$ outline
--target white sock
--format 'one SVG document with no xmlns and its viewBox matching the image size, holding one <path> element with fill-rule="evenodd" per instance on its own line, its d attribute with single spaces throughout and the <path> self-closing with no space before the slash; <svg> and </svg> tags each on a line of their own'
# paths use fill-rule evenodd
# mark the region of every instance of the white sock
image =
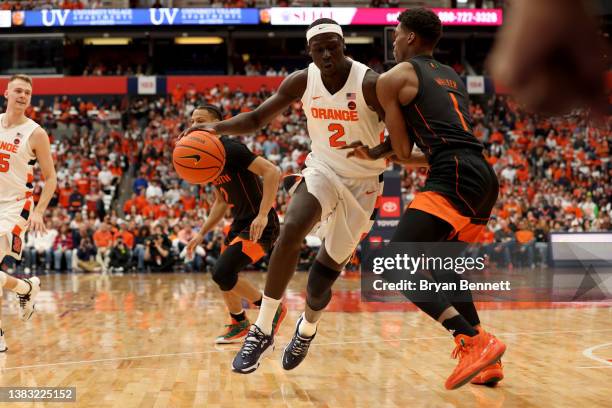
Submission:
<svg viewBox="0 0 612 408">
<path fill-rule="evenodd" d="M 269 335 L 272 333 L 272 326 L 274 318 L 281 300 L 274 299 L 263 295 L 258 317 L 255 323 L 264 334 Z"/>
<path fill-rule="evenodd" d="M 13 289 L 16 293 L 22 295 L 27 294 L 31 291 L 31 286 L 27 283 L 24 281 L 20 279 L 18 279 L 15 288 Z"/>
<path fill-rule="evenodd" d="M 307 337 L 311 337 L 316 333 L 318 324 L 318 320 L 314 322 L 307 322 L 304 312 L 301 317 L 302 317 L 302 319 L 298 328 L 298 333 L 302 336 Z"/>
</svg>

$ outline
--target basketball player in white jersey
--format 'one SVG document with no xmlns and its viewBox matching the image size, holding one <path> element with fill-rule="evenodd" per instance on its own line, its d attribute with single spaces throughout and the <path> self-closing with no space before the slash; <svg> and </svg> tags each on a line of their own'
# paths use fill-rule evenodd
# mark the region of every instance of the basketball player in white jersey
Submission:
<svg viewBox="0 0 612 408">
<path fill-rule="evenodd" d="M 32 91 L 32 79 L 25 75 L 14 75 L 9 80 L 4 96 L 7 100 L 7 110 L 0 117 L 0 261 L 6 256 L 11 256 L 17 260 L 21 259 L 25 232 L 29 228 L 32 233 L 42 233 L 46 230 L 43 218 L 44 212 L 56 189 L 56 175 L 51 155 L 48 135 L 38 124 L 25 116 L 25 112 L 31 101 Z M 22 280 L 14 278 L 0 270 L 0 291 L 5 288 L 15 292 L 18 296 L 23 320 L 28 320 L 34 311 L 34 300 L 40 290 L 40 280 L 36 277 Z M 45 183 L 38 203 L 35 207 L 32 196 L 33 168 L 35 162 L 39 163 Z M 0 351 L 7 351 L 3 332 L 0 328 Z"/>
<path fill-rule="evenodd" d="M 318 234 L 323 238 L 323 244 L 309 272 L 305 311 L 298 320 L 294 336 L 285 349 L 282 361 L 284 369 L 296 368 L 306 356 L 310 343 L 314 339 L 322 312 L 331 299 L 331 288 L 364 234 L 369 231 L 373 223 L 377 198 L 382 192 L 382 174 L 387 166 L 385 160 L 370 161 L 346 158 L 347 153 L 342 148 L 357 142 L 371 146 L 379 145 L 382 140 L 384 125 L 381 119 L 384 113 L 376 97 L 376 82 L 379 75 L 362 64 L 344 56 L 345 47 L 342 29 L 334 20 L 323 18 L 314 22 L 307 30 L 308 51 L 313 60 L 308 68 L 291 74 L 281 84 L 277 92 L 255 110 L 215 124 L 208 125 L 208 129 L 219 133 L 235 135 L 253 133 L 285 110 L 297 99 L 302 101 L 311 140 L 311 152 L 306 161 L 306 168 L 290 190 L 294 191 L 279 238 L 272 253 L 263 299 L 258 319 L 251 327 L 242 348 L 233 361 L 233 370 L 241 374 L 256 371 L 262 357 L 273 350 L 272 321 L 287 285 L 297 266 L 302 242 L 309 232 L 319 224 Z"/>
</svg>

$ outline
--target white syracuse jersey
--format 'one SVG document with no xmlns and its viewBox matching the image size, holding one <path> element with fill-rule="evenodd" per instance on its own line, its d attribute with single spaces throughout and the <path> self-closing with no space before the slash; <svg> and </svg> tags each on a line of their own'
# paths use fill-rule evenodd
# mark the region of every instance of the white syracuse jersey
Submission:
<svg viewBox="0 0 612 408">
<path fill-rule="evenodd" d="M 0 203 L 14 202 L 28 198 L 32 195 L 33 187 L 33 167 L 36 161 L 35 155 L 28 143 L 30 136 L 39 126 L 37 123 L 30 119 L 21 125 L 12 127 L 7 129 L 2 126 L 2 120 L 5 114 L 0 114 Z"/>
<path fill-rule="evenodd" d="M 387 168 L 385 159 L 373 161 L 346 157 L 348 151 L 339 148 L 359 140 L 365 145 L 373 147 L 383 142 L 384 123 L 379 121 L 378 114 L 368 107 L 362 91 L 363 80 L 369 68 L 365 65 L 356 61 L 352 61 L 352 67 L 347 80 L 342 89 L 332 95 L 323 84 L 320 71 L 313 62 L 308 66 L 308 78 L 306 90 L 302 97 L 303 109 L 307 119 L 307 126 L 311 142 L 311 155 L 323 162 L 342 177 L 353 178 L 362 178 L 374 176 L 381 174 Z"/>
</svg>

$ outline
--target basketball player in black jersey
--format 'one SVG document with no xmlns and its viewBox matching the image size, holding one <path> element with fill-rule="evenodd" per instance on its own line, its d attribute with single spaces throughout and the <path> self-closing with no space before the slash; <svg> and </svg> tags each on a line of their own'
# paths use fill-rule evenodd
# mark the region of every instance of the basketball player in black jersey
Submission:
<svg viewBox="0 0 612 408">
<path fill-rule="evenodd" d="M 242 298 L 257 306 L 261 306 L 262 293 L 244 278 L 239 276 L 239 272 L 250 263 L 255 263 L 271 249 L 279 234 L 279 221 L 276 211 L 272 208 L 279 184 L 280 172 L 276 166 L 267 160 L 252 153 L 246 146 L 235 139 L 221 136 L 220 140 L 224 147 L 226 155 L 225 166 L 221 174 L 212 182 L 216 191 L 216 198 L 208 216 L 195 238 L 190 241 L 187 247 L 187 254 L 190 259 L 193 255 L 195 248 L 203 242 L 205 235 L 223 219 L 227 209 L 231 209 L 233 222 L 224 244 L 224 250 L 214 266 L 212 277 L 222 291 L 224 301 L 230 313 L 231 321 L 224 333 L 215 339 L 217 344 L 224 344 L 239 341 L 247 334 L 251 324 L 247 318 L 242 307 Z M 215 105 L 205 105 L 195 109 L 192 115 L 192 124 L 219 122 L 222 118 L 221 112 Z M 273 331 L 279 327 L 287 312 L 286 307 L 281 303 L 278 308 L 273 323 Z"/>
<path fill-rule="evenodd" d="M 433 58 L 432 53 L 442 34 L 441 22 L 435 12 L 418 7 L 402 12 L 395 32 L 394 55 L 398 64 L 379 78 L 377 85 L 377 96 L 385 112 L 385 122 L 390 135 L 387 154 L 395 153 L 400 160 L 409 160 L 415 143 L 426 156 L 429 166 L 429 174 L 423 191 L 418 193 L 402 216 L 391 242 L 432 242 L 449 241 L 476 242 L 486 225 L 498 195 L 498 182 L 495 174 L 482 154 L 483 145 L 472 135 L 468 96 L 463 82 L 451 67 L 441 64 Z M 460 294 L 471 302 L 451 302 L 441 293 L 431 293 L 432 302 L 413 302 L 421 309 L 454 334 L 457 347 L 454 355 L 460 358 L 459 364 L 444 385 L 449 389 L 455 389 L 474 379 L 474 383 L 494 385 L 504 376 L 499 360 L 506 346 L 493 336 L 481 329 L 480 322 L 469 292 Z M 349 154 L 362 158 L 379 158 L 382 145 L 372 149 L 360 146 Z M 442 276 L 431 272 L 437 280 L 458 279 L 457 275 Z M 413 275 L 400 277 L 417 280 L 428 279 L 425 275 L 418 273 Z M 414 292 L 406 291 L 404 295 L 410 299 L 414 297 Z M 382 275 L 388 279 L 398 278 Z"/>
</svg>

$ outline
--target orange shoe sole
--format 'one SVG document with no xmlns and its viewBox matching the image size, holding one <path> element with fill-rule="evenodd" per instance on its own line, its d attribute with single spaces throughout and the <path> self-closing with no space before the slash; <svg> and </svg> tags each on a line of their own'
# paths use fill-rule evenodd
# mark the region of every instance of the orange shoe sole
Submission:
<svg viewBox="0 0 612 408">
<path fill-rule="evenodd" d="M 445 384 L 445 388 L 449 390 L 454 390 L 461 387 L 469 382 L 481 372 L 486 367 L 493 364 L 502 357 L 506 350 L 506 345 L 497 339 L 496 340 L 494 347 L 492 347 L 488 350 L 487 354 L 483 356 L 461 375 L 454 379 L 448 379 Z"/>
<path fill-rule="evenodd" d="M 474 377 L 471 383 L 475 385 L 484 385 L 490 387 L 495 387 L 504 377 L 502 368 L 492 367 L 483 369 L 478 375 Z"/>
</svg>

